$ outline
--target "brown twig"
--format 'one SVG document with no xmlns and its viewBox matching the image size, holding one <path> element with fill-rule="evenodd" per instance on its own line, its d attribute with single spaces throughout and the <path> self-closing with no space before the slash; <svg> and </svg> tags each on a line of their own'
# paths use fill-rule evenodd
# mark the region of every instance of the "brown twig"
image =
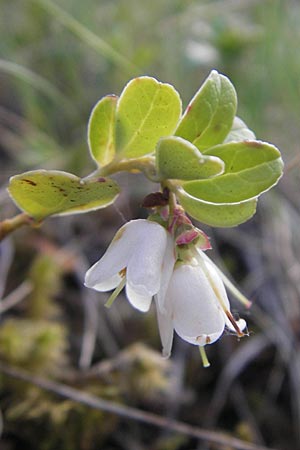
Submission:
<svg viewBox="0 0 300 450">
<path fill-rule="evenodd" d="M 241 450 L 272 450 L 265 447 L 245 442 L 241 440 L 222 433 L 203 429 L 157 415 L 155 414 L 105 400 L 87 393 L 73 388 L 67 385 L 59 383 L 37 376 L 31 374 L 18 368 L 11 367 L 0 361 L 0 371 L 7 375 L 35 385 L 47 391 L 90 407 L 99 410 L 118 415 L 127 419 L 133 420 L 166 429 L 195 438 L 220 445 L 224 447 L 230 447 Z"/>
<path fill-rule="evenodd" d="M 29 225 L 33 223 L 33 222 L 32 218 L 25 213 L 21 213 L 10 219 L 3 220 L 0 224 L 0 241 L 2 240 L 8 235 L 20 227 L 24 225 Z"/>
</svg>

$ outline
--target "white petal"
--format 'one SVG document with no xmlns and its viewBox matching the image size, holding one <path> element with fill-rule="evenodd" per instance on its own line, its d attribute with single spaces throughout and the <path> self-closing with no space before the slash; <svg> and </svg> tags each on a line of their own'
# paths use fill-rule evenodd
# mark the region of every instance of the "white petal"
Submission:
<svg viewBox="0 0 300 450">
<path fill-rule="evenodd" d="M 198 335 L 199 336 L 188 336 L 180 335 L 181 338 L 187 342 L 195 345 L 202 346 L 203 346 L 214 343 L 215 341 L 219 339 L 223 332 L 223 330 L 215 333 Z"/>
<path fill-rule="evenodd" d="M 139 238 L 140 230 L 147 221 L 142 219 L 140 220 L 134 220 L 129 222 L 119 229 L 107 250 L 100 260 L 93 265 L 87 272 L 85 278 L 85 285 L 88 287 L 93 288 L 99 291 L 105 291 L 113 289 L 118 285 L 121 279 L 119 272 L 126 267 L 131 256 L 133 250 Z"/>
<path fill-rule="evenodd" d="M 136 288 L 136 286 L 132 286 L 127 281 L 126 286 L 126 295 L 128 299 L 132 306 L 139 310 L 143 312 L 147 312 L 149 309 L 151 304 L 152 298 L 153 295 L 148 293 L 143 287 Z"/>
<path fill-rule="evenodd" d="M 162 267 L 167 244 L 168 233 L 165 228 L 155 222 L 145 221 L 142 228 L 140 228 L 136 244 L 132 249 L 130 259 L 127 268 L 127 279 L 132 287 L 136 286 L 138 289 L 143 285 L 147 291 L 153 295 L 157 293 L 160 287 Z"/>
<path fill-rule="evenodd" d="M 201 345 L 202 339 L 208 336 L 212 342 L 218 339 L 223 332 L 225 325 L 225 318 L 209 281 L 200 266 L 185 265 L 181 265 L 175 268 L 166 297 L 166 303 L 172 312 L 173 322 L 175 330 L 180 337 L 194 344 Z"/>
<path fill-rule="evenodd" d="M 163 357 L 167 358 L 170 357 L 173 340 L 173 336 L 174 332 L 172 318 L 167 312 L 163 313 L 161 311 L 158 304 L 157 296 L 155 296 L 157 316 L 159 331 L 162 344 L 162 351 Z"/>
<path fill-rule="evenodd" d="M 120 283 L 122 279 L 122 277 L 119 273 L 105 280 L 98 283 L 96 282 L 95 281 L 93 285 L 89 284 L 89 282 L 91 278 L 89 274 L 89 271 L 94 268 L 94 266 L 86 273 L 85 286 L 89 287 L 101 292 L 104 292 L 112 290 L 116 288 Z"/>
<path fill-rule="evenodd" d="M 240 319 L 235 321 L 240 331 L 243 331 L 247 326 L 247 324 L 245 320 L 244 319 Z M 226 316 L 225 319 L 226 327 L 228 328 L 235 333 L 236 333 L 236 329 L 235 329 L 230 321 Z"/>
<path fill-rule="evenodd" d="M 200 257 L 202 257 L 205 262 L 206 266 L 209 271 L 210 277 L 215 290 L 219 293 L 218 298 L 220 299 L 227 310 L 230 311 L 230 305 L 225 288 L 224 284 L 221 278 L 213 264 L 206 254 L 200 250 L 198 250 Z M 236 330 L 224 312 L 225 323 L 227 328 L 236 333 Z M 238 328 L 242 331 L 245 329 L 247 325 L 245 320 L 241 319 L 236 321 Z"/>
<path fill-rule="evenodd" d="M 166 313 L 165 302 L 165 298 L 169 283 L 173 272 L 176 259 L 174 244 L 173 238 L 168 232 L 167 240 L 167 244 L 165 253 L 162 265 L 161 282 L 160 289 L 156 297 L 157 308 L 158 307 L 162 313 Z"/>
<path fill-rule="evenodd" d="M 198 249 L 200 256 L 204 262 L 207 270 L 209 274 L 210 283 L 215 293 L 218 294 L 217 297 L 223 304 L 224 307 L 228 310 L 230 310 L 230 305 L 224 284 L 221 278 L 213 264 L 207 255 L 202 251 Z"/>
</svg>

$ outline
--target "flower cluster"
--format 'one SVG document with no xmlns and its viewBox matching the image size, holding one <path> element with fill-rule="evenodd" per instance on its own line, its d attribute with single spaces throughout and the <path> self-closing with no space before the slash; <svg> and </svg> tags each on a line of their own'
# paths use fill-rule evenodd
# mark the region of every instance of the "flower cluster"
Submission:
<svg viewBox="0 0 300 450">
<path fill-rule="evenodd" d="M 223 334 L 225 327 L 239 336 L 243 336 L 246 323 L 243 319 L 235 320 L 230 311 L 230 306 L 221 273 L 203 251 L 207 246 L 208 239 L 203 245 L 203 233 L 191 226 L 189 220 L 182 215 L 180 220 L 174 220 L 168 228 L 155 221 L 139 219 L 130 221 L 119 230 L 102 258 L 91 267 L 86 274 L 85 285 L 101 292 L 115 290 L 107 304 L 110 304 L 125 285 L 127 298 L 133 307 L 144 312 L 149 311 L 153 297 L 156 305 L 157 315 L 164 356 L 168 357 L 171 352 L 174 330 L 183 340 L 200 347 L 213 343 Z"/>
</svg>

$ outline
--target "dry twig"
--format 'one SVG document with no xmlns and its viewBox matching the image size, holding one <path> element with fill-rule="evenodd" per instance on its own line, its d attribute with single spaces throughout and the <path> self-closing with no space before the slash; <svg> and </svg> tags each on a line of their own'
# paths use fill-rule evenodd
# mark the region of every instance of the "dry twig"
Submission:
<svg viewBox="0 0 300 450">
<path fill-rule="evenodd" d="M 47 391 L 98 410 L 105 411 L 129 419 L 166 429 L 195 438 L 223 446 L 233 448 L 240 450 L 272 450 L 265 447 L 245 442 L 241 440 L 222 433 L 203 429 L 170 419 L 145 411 L 108 401 L 73 388 L 64 384 L 59 383 L 37 376 L 31 374 L 18 368 L 11 367 L 0 361 L 0 371 L 9 376 L 35 385 Z"/>
</svg>

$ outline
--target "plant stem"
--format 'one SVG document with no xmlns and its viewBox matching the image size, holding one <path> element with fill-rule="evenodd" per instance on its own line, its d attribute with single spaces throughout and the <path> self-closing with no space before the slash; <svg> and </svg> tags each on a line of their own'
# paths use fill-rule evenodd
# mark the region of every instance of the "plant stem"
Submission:
<svg viewBox="0 0 300 450">
<path fill-rule="evenodd" d="M 169 195 L 169 210 L 170 218 L 173 215 L 175 210 L 177 206 L 177 202 L 176 195 L 172 192 L 170 190 Z"/>
<path fill-rule="evenodd" d="M 154 182 L 159 182 L 155 168 L 155 163 L 154 157 L 150 156 L 146 156 L 144 157 L 135 159 L 119 160 L 121 161 L 116 160 L 116 159 L 107 165 L 98 170 L 96 173 L 99 176 L 105 176 L 113 174 L 119 172 L 123 171 L 132 172 L 143 172 L 147 178 Z M 96 174 L 94 172 L 93 176 Z"/>
<path fill-rule="evenodd" d="M 10 219 L 7 219 L 1 222 L 0 223 L 0 241 L 1 241 L 8 235 L 17 229 L 24 225 L 28 225 L 32 224 L 32 218 L 25 213 L 21 213 Z"/>
</svg>

